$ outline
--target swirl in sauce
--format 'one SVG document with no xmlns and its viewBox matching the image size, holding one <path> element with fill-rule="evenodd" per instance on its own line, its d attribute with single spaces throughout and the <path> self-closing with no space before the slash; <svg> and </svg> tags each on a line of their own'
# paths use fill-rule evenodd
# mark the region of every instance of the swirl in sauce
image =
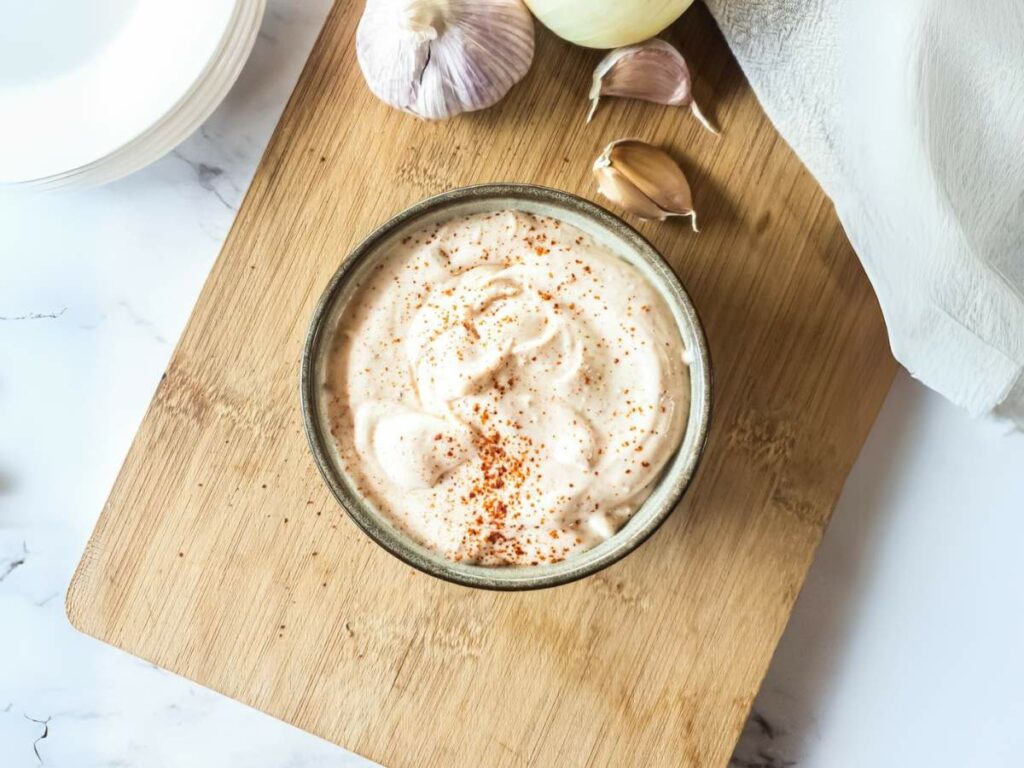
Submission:
<svg viewBox="0 0 1024 768">
<path fill-rule="evenodd" d="M 560 220 L 513 211 L 463 217 L 422 230 L 398 243 L 359 284 L 336 329 L 325 385 L 331 429 L 345 470 L 361 494 L 402 531 L 450 559 L 486 565 L 527 565 L 558 561 L 611 537 L 640 506 L 681 441 L 690 404 L 686 353 L 675 322 L 663 298 L 637 269 L 578 229 Z"/>
</svg>

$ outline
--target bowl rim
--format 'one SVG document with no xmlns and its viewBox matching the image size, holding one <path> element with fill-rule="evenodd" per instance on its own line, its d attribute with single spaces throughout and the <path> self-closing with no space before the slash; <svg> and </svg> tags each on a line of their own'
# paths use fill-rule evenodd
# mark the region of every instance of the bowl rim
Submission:
<svg viewBox="0 0 1024 768">
<path fill-rule="evenodd" d="M 300 362 L 299 393 L 305 434 L 319 472 L 339 505 L 363 533 L 392 556 L 424 573 L 460 586 L 499 591 L 518 591 L 540 589 L 571 583 L 603 570 L 639 548 L 672 514 L 689 488 L 705 452 L 711 418 L 713 371 L 703 325 L 688 293 L 665 258 L 642 234 L 614 213 L 578 195 L 546 186 L 514 182 L 495 182 L 456 187 L 424 199 L 397 213 L 375 229 L 347 254 L 327 284 L 312 313 Z M 641 528 L 622 538 L 622 544 L 574 567 L 575 556 L 553 565 L 496 567 L 453 563 L 429 552 L 403 533 L 390 538 L 381 534 L 384 526 L 397 531 L 369 502 L 362 500 L 330 459 L 330 435 L 319 417 L 316 395 L 320 344 L 334 336 L 327 324 L 334 302 L 358 266 L 396 229 L 448 207 L 492 198 L 496 200 L 521 200 L 568 209 L 626 241 L 654 269 L 689 324 L 689 334 L 695 344 L 688 350 L 703 371 L 701 386 L 695 391 L 691 368 L 691 411 L 698 409 L 695 428 L 688 417 L 687 431 L 696 429 L 690 454 L 679 468 L 667 465 L 653 487 L 650 498 L 669 480 L 674 484 L 658 510 Z M 625 532 L 625 526 L 606 541 L 613 542 Z M 684 431 L 676 454 L 683 448 L 688 433 Z M 633 517 L 642 511 L 645 500 Z"/>
</svg>

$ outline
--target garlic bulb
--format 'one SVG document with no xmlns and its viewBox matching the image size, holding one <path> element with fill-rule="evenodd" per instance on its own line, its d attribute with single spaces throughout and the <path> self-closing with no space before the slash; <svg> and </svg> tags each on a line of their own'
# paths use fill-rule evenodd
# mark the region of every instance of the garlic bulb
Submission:
<svg viewBox="0 0 1024 768">
<path fill-rule="evenodd" d="M 573 43 L 587 47 L 608 49 L 633 44 L 654 36 L 670 25 L 691 5 L 693 0 L 525 0 L 533 14 L 547 27 L 557 35 Z"/>
<path fill-rule="evenodd" d="M 689 184 L 681 168 L 665 151 L 639 140 L 626 139 L 610 143 L 594 164 L 593 169 L 600 193 L 624 209 L 642 218 L 663 220 L 670 216 L 690 216 L 693 230 L 698 231 Z"/>
<path fill-rule="evenodd" d="M 529 71 L 534 49 L 533 20 L 521 0 L 368 0 L 357 30 L 356 41 L 358 62 L 371 91 L 384 102 L 425 119 L 442 119 L 464 112 L 486 108 L 499 101 Z"/>
<path fill-rule="evenodd" d="M 600 62 L 595 70 L 590 94 L 591 106 L 587 119 L 588 123 L 592 119 L 601 96 L 614 96 L 640 99 L 666 105 L 689 106 L 691 112 L 705 128 L 718 136 L 718 131 L 701 112 L 692 95 L 690 73 L 682 54 L 671 44 L 659 38 L 653 38 L 642 43 L 613 50 Z"/>
</svg>

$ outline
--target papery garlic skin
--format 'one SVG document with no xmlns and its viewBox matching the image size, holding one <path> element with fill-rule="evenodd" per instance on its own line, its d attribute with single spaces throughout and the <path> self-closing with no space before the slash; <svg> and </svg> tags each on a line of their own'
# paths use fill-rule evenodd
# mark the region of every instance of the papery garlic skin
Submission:
<svg viewBox="0 0 1024 768">
<path fill-rule="evenodd" d="M 690 216 L 693 230 L 699 232 L 690 187 L 683 171 L 667 152 L 635 138 L 611 142 L 594 163 L 593 171 L 600 193 L 616 204 L 641 218 L 663 220 L 671 216 Z"/>
<path fill-rule="evenodd" d="M 371 91 L 384 102 L 424 119 L 443 119 L 465 112 L 487 108 L 499 101 L 528 72 L 534 53 L 534 21 L 521 0 L 368 0 L 357 30 L 356 45 L 358 62 Z"/>
<path fill-rule="evenodd" d="M 638 43 L 659 33 L 682 15 L 694 0 L 524 0 L 539 21 L 560 37 L 578 45 L 594 48 L 607 49 Z"/>
<path fill-rule="evenodd" d="M 718 131 L 701 112 L 692 95 L 690 72 L 683 56 L 673 45 L 659 38 L 652 38 L 641 43 L 616 49 L 608 53 L 595 69 L 590 95 L 591 105 L 587 120 L 591 120 L 602 96 L 633 98 L 671 106 L 688 106 L 693 114 L 706 129 L 717 135 Z"/>
</svg>

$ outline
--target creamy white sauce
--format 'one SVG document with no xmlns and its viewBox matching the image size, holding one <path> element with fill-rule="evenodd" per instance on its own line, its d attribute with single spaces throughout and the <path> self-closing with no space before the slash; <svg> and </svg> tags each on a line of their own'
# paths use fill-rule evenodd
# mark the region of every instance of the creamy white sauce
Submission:
<svg viewBox="0 0 1024 768">
<path fill-rule="evenodd" d="M 492 565 L 554 563 L 612 536 L 638 508 L 681 441 L 689 408 L 689 382 L 682 339 L 665 301 L 637 269 L 578 229 L 556 219 L 505 211 L 461 218 L 429 228 L 403 240 L 365 277 L 339 322 L 325 383 L 331 427 L 344 467 L 360 492 L 398 528 L 452 560 Z"/>
</svg>

